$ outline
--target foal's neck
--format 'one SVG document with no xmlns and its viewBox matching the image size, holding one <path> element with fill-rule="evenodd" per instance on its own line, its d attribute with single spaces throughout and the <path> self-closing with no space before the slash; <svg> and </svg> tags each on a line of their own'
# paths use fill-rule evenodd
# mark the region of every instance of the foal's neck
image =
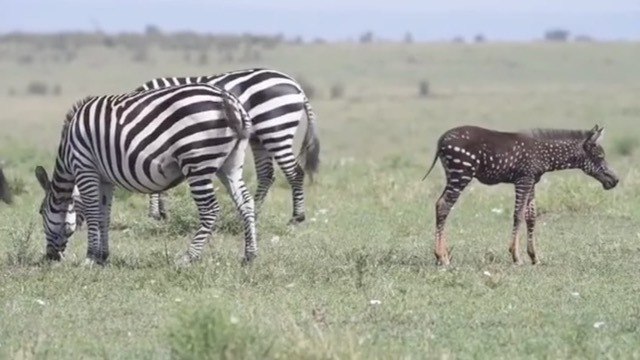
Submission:
<svg viewBox="0 0 640 360">
<path fill-rule="evenodd" d="M 536 142 L 537 152 L 542 157 L 541 161 L 543 165 L 544 171 L 551 171 L 580 168 L 585 160 L 581 151 L 582 141 L 574 140 L 553 140 L 539 140 Z"/>
</svg>

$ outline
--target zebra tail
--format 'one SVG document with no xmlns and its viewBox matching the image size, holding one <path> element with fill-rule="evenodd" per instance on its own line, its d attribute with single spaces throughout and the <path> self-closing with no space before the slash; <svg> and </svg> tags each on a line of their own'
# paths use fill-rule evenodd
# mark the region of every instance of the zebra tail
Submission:
<svg viewBox="0 0 640 360">
<path fill-rule="evenodd" d="M 424 176 L 421 181 L 424 181 L 433 169 L 435 165 L 438 158 L 439 152 L 437 150 L 432 163 L 426 174 Z"/>
<path fill-rule="evenodd" d="M 314 112 L 309 102 L 308 98 L 305 97 L 304 102 L 304 106 L 308 124 L 301 147 L 301 156 L 303 153 L 305 158 L 304 165 L 304 170 L 309 176 L 311 182 L 313 182 L 313 174 L 318 172 L 320 161 L 319 157 L 320 151 L 320 144 L 315 125 L 316 117 Z"/>
<path fill-rule="evenodd" d="M 251 131 L 251 119 L 239 100 L 232 94 L 226 91 L 222 91 L 223 97 L 223 106 L 228 125 L 237 133 L 240 139 L 248 139 Z"/>
<path fill-rule="evenodd" d="M 2 169 L 0 167 L 0 200 L 4 201 L 5 203 L 10 204 L 12 203 L 12 198 L 8 183 L 5 177 Z"/>
</svg>

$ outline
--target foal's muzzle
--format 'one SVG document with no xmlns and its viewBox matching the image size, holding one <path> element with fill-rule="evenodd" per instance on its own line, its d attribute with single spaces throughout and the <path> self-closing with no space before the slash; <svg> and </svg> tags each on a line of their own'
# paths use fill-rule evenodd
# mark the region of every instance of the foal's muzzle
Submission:
<svg viewBox="0 0 640 360">
<path fill-rule="evenodd" d="M 603 179 L 601 181 L 602 185 L 605 190 L 609 190 L 615 187 L 618 183 L 618 178 L 613 175 L 609 174 L 605 174 Z"/>
</svg>

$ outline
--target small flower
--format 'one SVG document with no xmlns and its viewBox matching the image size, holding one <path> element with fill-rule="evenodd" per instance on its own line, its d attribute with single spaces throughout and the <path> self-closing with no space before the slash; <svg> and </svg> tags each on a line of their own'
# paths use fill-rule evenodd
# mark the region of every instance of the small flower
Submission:
<svg viewBox="0 0 640 360">
<path fill-rule="evenodd" d="M 490 277 L 491 275 L 492 274 L 488 271 L 484 271 L 483 274 L 486 276 Z"/>
<path fill-rule="evenodd" d="M 45 302 L 44 301 L 40 299 L 36 299 L 35 302 L 42 306 L 46 305 L 45 304 Z"/>
<path fill-rule="evenodd" d="M 504 210 L 500 208 L 493 208 L 492 207 L 491 212 L 498 214 L 502 214 Z"/>
<path fill-rule="evenodd" d="M 278 236 L 273 236 L 270 241 L 272 242 L 270 243 L 276 244 L 280 241 L 280 237 Z"/>
<path fill-rule="evenodd" d="M 373 299 L 369 301 L 370 305 L 374 305 L 374 306 L 382 304 L 381 303 L 381 301 L 379 300 Z"/>
<path fill-rule="evenodd" d="M 598 329 L 602 328 L 605 324 L 605 322 L 601 321 L 597 321 L 599 322 L 595 322 L 593 325 L 594 328 Z"/>
<path fill-rule="evenodd" d="M 579 292 L 571 292 L 571 295 L 574 297 L 578 297 L 580 296 Z"/>
<path fill-rule="evenodd" d="M 231 316 L 230 319 L 230 323 L 233 324 L 237 324 L 239 323 L 239 319 L 235 316 Z"/>
</svg>

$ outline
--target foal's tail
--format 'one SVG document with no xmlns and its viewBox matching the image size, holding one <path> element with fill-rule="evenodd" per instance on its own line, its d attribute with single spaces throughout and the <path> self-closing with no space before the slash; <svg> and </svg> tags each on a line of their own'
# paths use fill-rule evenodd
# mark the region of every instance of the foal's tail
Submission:
<svg viewBox="0 0 640 360">
<path fill-rule="evenodd" d="M 435 165 L 439 155 L 439 150 L 437 150 L 432 163 L 426 174 L 424 176 L 421 181 L 424 181 L 426 178 L 430 173 L 433 169 Z"/>
</svg>

